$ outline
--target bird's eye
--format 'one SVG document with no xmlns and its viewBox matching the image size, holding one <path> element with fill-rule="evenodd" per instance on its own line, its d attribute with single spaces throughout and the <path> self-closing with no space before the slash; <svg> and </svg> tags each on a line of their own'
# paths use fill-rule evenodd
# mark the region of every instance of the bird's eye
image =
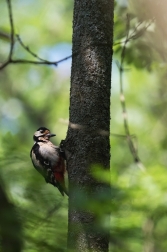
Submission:
<svg viewBox="0 0 167 252">
<path fill-rule="evenodd" d="M 40 130 L 41 133 L 44 133 L 44 130 Z"/>
</svg>

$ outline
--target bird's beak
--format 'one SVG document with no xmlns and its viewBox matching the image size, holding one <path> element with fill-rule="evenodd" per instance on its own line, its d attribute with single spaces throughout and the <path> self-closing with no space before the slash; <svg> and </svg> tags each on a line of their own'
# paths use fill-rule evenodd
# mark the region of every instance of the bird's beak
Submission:
<svg viewBox="0 0 167 252">
<path fill-rule="evenodd" d="M 47 133 L 49 134 L 45 135 L 50 138 L 51 137 L 53 137 L 57 135 L 55 134 Z"/>
</svg>

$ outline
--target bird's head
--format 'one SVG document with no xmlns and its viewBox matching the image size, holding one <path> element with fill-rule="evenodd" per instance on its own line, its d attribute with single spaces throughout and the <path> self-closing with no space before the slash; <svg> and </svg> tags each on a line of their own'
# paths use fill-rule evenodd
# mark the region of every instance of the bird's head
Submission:
<svg viewBox="0 0 167 252">
<path fill-rule="evenodd" d="M 33 140 L 37 142 L 38 141 L 47 140 L 51 139 L 49 138 L 57 135 L 51 133 L 50 130 L 44 127 L 40 127 L 34 134 L 33 136 Z"/>
</svg>

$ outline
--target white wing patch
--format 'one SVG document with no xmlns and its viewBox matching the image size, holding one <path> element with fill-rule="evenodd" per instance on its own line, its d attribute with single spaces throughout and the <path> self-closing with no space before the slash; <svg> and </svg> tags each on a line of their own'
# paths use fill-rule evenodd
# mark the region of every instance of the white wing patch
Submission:
<svg viewBox="0 0 167 252">
<path fill-rule="evenodd" d="M 43 170 L 43 166 L 41 165 L 39 160 L 36 159 L 36 156 L 34 152 L 32 150 L 31 154 L 32 156 L 32 160 L 35 167 L 39 170 Z"/>
</svg>

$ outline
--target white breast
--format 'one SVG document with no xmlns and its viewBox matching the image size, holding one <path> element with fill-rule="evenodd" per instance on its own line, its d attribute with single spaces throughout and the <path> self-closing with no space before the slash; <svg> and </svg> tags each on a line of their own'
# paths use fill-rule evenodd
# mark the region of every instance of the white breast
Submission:
<svg viewBox="0 0 167 252">
<path fill-rule="evenodd" d="M 50 163 L 51 161 L 51 166 L 54 166 L 56 163 L 57 165 L 57 163 L 59 159 L 58 147 L 57 147 L 50 142 L 44 143 L 40 142 L 39 145 L 40 145 L 39 152 L 44 158 L 45 159 L 49 160 Z"/>
</svg>

